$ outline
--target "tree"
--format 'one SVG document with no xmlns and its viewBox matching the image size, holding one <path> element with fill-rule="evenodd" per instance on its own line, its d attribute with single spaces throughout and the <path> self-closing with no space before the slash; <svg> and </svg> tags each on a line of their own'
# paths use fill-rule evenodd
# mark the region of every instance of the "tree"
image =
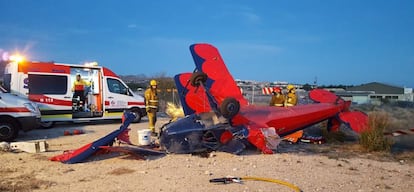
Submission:
<svg viewBox="0 0 414 192">
<path fill-rule="evenodd" d="M 312 90 L 312 85 L 311 85 L 307 83 L 305 84 L 304 84 L 302 88 L 306 91 L 308 91 Z"/>
</svg>

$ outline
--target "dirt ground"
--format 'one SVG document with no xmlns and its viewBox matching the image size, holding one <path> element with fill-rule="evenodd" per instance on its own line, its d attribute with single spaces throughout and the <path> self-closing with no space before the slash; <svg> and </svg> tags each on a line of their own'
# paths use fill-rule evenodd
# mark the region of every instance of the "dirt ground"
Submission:
<svg viewBox="0 0 414 192">
<path fill-rule="evenodd" d="M 138 160 L 130 155 L 115 153 L 93 156 L 83 163 L 73 164 L 65 164 L 47 160 L 52 156 L 60 154 L 65 150 L 76 149 L 105 135 L 119 127 L 120 122 L 104 122 L 106 123 L 68 124 L 61 124 L 51 129 L 36 130 L 26 133 L 22 133 L 17 141 L 29 141 L 45 139 L 49 145 L 49 151 L 35 154 L 23 152 L 0 152 L 0 191 L 128 191 L 218 191 L 294 191 L 288 187 L 273 183 L 257 181 L 246 181 L 241 184 L 234 183 L 225 185 L 209 183 L 209 179 L 228 176 L 244 177 L 251 176 L 275 179 L 285 181 L 297 186 L 303 191 L 356 191 L 360 192 L 371 191 L 411 191 L 414 187 L 414 169 L 412 155 L 404 156 L 404 154 L 394 155 L 383 153 L 364 153 L 354 144 L 293 144 L 283 143 L 279 146 L 278 153 L 271 155 L 264 155 L 255 149 L 249 150 L 240 155 L 235 155 L 219 152 L 213 152 L 206 157 L 187 154 L 182 155 L 170 154 L 163 156 L 151 156 L 146 160 Z M 145 119 L 140 123 L 131 125 L 130 137 L 132 142 L 138 144 L 137 130 L 146 128 L 147 124 Z M 84 134 L 68 136 L 62 136 L 65 130 L 72 131 L 78 129 L 84 130 Z M 158 126 L 169 120 L 165 118 L 159 118 Z"/>
</svg>

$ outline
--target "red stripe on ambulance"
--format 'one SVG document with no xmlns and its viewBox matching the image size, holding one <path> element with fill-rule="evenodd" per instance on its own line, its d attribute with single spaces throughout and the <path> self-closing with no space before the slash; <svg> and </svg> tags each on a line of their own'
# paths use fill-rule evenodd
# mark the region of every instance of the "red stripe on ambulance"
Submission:
<svg viewBox="0 0 414 192">
<path fill-rule="evenodd" d="M 31 112 L 25 107 L 7 107 L 3 108 L 0 108 L 0 112 L 11 112 L 9 113 L 18 112 Z"/>
<path fill-rule="evenodd" d="M 72 101 L 62 100 L 42 95 L 35 95 L 29 94 L 29 100 L 40 103 L 50 104 L 54 105 L 65 106 L 72 106 Z"/>
<path fill-rule="evenodd" d="M 128 105 L 143 105 L 146 103 L 142 102 L 128 102 Z"/>
</svg>

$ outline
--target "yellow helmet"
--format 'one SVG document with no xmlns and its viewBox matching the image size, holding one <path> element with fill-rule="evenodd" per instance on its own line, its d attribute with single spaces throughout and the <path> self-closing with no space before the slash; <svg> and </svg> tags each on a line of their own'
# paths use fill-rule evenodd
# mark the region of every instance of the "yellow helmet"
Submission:
<svg viewBox="0 0 414 192">
<path fill-rule="evenodd" d="M 287 87 L 287 90 L 290 90 L 295 89 L 294 85 L 289 84 Z"/>
<path fill-rule="evenodd" d="M 157 81 L 155 80 L 151 80 L 150 82 L 150 86 L 157 86 Z"/>
</svg>

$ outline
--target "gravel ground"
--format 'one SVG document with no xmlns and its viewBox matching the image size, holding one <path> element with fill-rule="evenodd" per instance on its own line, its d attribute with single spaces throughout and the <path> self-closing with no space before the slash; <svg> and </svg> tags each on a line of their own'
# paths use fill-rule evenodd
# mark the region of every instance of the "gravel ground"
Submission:
<svg viewBox="0 0 414 192">
<path fill-rule="evenodd" d="M 116 153 L 93 156 L 83 163 L 73 164 L 65 164 L 49 161 L 49 157 L 60 154 L 65 150 L 76 149 L 101 137 L 118 128 L 120 123 L 109 121 L 104 123 L 60 124 L 51 129 L 36 130 L 21 134 L 19 141 L 28 141 L 44 139 L 49 143 L 49 152 L 33 154 L 22 152 L 0 152 L 1 163 L 0 168 L 0 191 L 181 191 L 294 191 L 288 187 L 272 183 L 256 181 L 246 181 L 241 184 L 215 184 L 209 183 L 209 179 L 220 177 L 231 176 L 243 177 L 252 176 L 276 179 L 292 183 L 304 191 L 400 191 L 411 191 L 414 187 L 414 170 L 412 156 L 394 156 L 389 154 L 363 153 L 355 144 L 324 144 L 320 145 L 308 144 L 293 144 L 283 143 L 279 146 L 278 153 L 271 155 L 264 155 L 255 149 L 247 150 L 239 156 L 220 152 L 212 152 L 206 158 L 199 155 L 179 155 L 171 154 L 163 156 L 152 156 L 145 160 L 137 160 L 128 155 Z M 136 144 L 138 140 L 136 131 L 147 127 L 147 123 L 145 118 L 142 123 L 132 124 L 130 133 L 131 141 Z M 75 129 L 82 129 L 85 133 L 80 135 L 62 136 L 65 130 L 73 131 Z M 160 118 L 158 126 L 169 120 L 165 118 Z"/>
</svg>

